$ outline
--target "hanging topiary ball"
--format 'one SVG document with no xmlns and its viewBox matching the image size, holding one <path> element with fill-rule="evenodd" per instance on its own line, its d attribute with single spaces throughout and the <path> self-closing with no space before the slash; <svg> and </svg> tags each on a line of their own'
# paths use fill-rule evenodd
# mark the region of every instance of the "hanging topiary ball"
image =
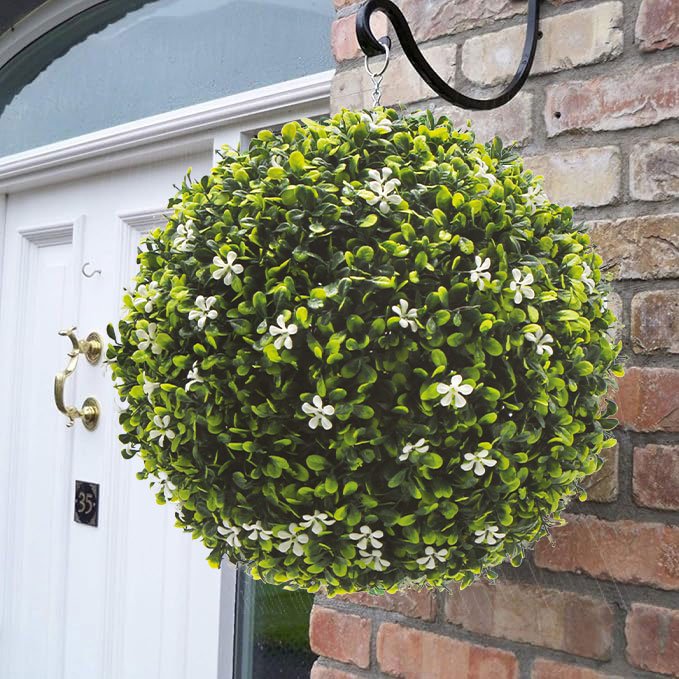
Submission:
<svg viewBox="0 0 679 679">
<path fill-rule="evenodd" d="M 599 259 L 586 234 L 573 224 L 571 209 L 553 204 L 514 151 L 497 140 L 476 144 L 473 132 L 429 113 L 405 116 L 381 108 L 363 112 L 342 111 L 328 120 L 287 123 L 280 134 L 262 130 L 244 152 L 225 147 L 213 172 L 199 181 L 187 178 L 174 199 L 168 225 L 149 235 L 140 254 L 136 287 L 124 296 L 126 311 L 108 352 L 119 394 L 127 406 L 120 415 L 125 456 L 143 459 L 142 477 L 154 481 L 160 501 L 176 502 L 178 523 L 205 544 L 215 565 L 224 558 L 247 565 L 253 577 L 314 591 L 324 586 L 329 594 L 421 584 L 440 586 L 451 580 L 466 585 L 503 562 L 520 563 L 526 548 L 543 536 L 572 497 L 583 494 L 579 482 L 599 468 L 615 408 L 601 403 L 611 384 L 620 347 L 608 335 L 615 316 L 607 309 Z"/>
</svg>

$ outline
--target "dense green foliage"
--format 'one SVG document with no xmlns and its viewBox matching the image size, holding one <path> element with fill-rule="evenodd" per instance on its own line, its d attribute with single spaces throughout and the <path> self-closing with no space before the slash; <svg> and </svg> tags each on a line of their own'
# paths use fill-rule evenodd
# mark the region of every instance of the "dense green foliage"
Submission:
<svg viewBox="0 0 679 679">
<path fill-rule="evenodd" d="M 549 203 L 537 178 L 497 139 L 486 145 L 476 144 L 473 133 L 428 113 L 400 118 L 393 109 L 342 113 L 322 122 L 289 123 L 278 134 L 262 130 L 244 153 L 227 147 L 216 169 L 199 181 L 187 179 L 172 202 L 169 223 L 146 238 L 135 289 L 125 296 L 126 314 L 108 352 L 119 391 L 128 406 L 122 413 L 124 455 L 142 457 L 146 476 L 159 484 L 158 497 L 178 503 L 177 520 L 211 550 L 210 561 L 245 562 L 254 577 L 315 591 L 322 584 L 332 593 L 417 583 L 439 586 L 452 579 L 464 585 L 506 560 L 519 564 L 525 548 L 543 535 L 569 500 L 582 493 L 579 481 L 599 468 L 615 406 L 602 407 L 619 349 L 607 334 L 615 318 L 607 309 L 598 256 L 590 248 L 588 236 L 572 224 L 572 210 Z"/>
</svg>

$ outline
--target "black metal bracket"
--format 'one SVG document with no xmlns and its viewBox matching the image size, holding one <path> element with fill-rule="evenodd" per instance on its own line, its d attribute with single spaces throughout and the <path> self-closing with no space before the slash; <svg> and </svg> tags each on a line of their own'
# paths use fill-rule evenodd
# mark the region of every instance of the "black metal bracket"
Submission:
<svg viewBox="0 0 679 679">
<path fill-rule="evenodd" d="M 358 41 L 363 51 L 369 57 L 386 53 L 385 44 L 390 46 L 392 41 L 387 37 L 377 40 L 370 27 L 370 18 L 375 11 L 382 11 L 392 23 L 404 53 L 418 73 L 437 94 L 447 101 L 461 108 L 476 110 L 487 110 L 499 107 L 510 101 L 521 89 L 529 75 L 533 62 L 539 37 L 539 8 L 540 0 L 528 0 L 528 8 L 527 31 L 522 55 L 517 72 L 504 92 L 495 97 L 487 99 L 479 99 L 466 96 L 450 86 L 436 73 L 425 59 L 414 38 L 406 19 L 398 7 L 390 0 L 368 0 L 358 11 L 356 22 L 356 29 Z"/>
</svg>

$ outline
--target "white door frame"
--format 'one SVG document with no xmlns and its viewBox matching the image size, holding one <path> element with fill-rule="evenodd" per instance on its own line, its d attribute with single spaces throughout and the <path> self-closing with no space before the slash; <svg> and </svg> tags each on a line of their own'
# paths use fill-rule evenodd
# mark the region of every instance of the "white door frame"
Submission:
<svg viewBox="0 0 679 679">
<path fill-rule="evenodd" d="M 15 25 L 0 35 L 0 69 L 22 50 L 36 40 L 49 31 L 80 13 L 98 4 L 102 4 L 105 0 L 44 0 L 44 2 L 18 21 Z"/>
<path fill-rule="evenodd" d="M 334 71 L 327 71 L 301 78 L 237 94 L 135 121 L 5 157 L 0 157 L 0 262 L 5 237 L 6 199 L 11 192 L 72 180 L 85 176 L 198 151 L 216 151 L 224 144 L 246 143 L 253 133 L 262 128 L 279 126 L 291 119 L 328 115 L 330 108 L 330 89 Z M 233 660 L 233 625 L 235 605 L 235 569 L 225 567 L 222 571 L 220 614 L 219 679 L 231 679 Z M 0 546 L 5 542 L 4 521 L 0 521 Z M 3 587 L 0 587 L 0 611 L 3 604 Z"/>
</svg>

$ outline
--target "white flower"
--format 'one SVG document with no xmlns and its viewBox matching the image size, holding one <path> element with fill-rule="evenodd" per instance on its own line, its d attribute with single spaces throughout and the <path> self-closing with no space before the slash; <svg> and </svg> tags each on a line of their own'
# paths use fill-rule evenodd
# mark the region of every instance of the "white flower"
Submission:
<svg viewBox="0 0 679 679">
<path fill-rule="evenodd" d="M 279 314 L 276 320 L 277 325 L 269 325 L 269 333 L 276 338 L 274 341 L 274 347 L 279 351 L 283 346 L 287 349 L 291 349 L 293 345 L 292 335 L 294 335 L 298 332 L 298 328 L 296 324 L 292 323 L 286 325 L 284 314 Z"/>
<path fill-rule="evenodd" d="M 596 285 L 594 279 L 591 277 L 592 271 L 590 267 L 587 263 L 583 262 L 582 266 L 583 272 L 579 280 L 587 287 L 590 293 L 594 291 L 595 285 Z"/>
<path fill-rule="evenodd" d="M 491 264 L 490 258 L 486 257 L 483 261 L 478 254 L 475 259 L 476 268 L 471 271 L 470 276 L 470 281 L 473 283 L 477 283 L 479 290 L 484 290 L 486 282 L 491 280 L 491 275 L 489 271 Z"/>
<path fill-rule="evenodd" d="M 157 323 L 149 323 L 146 329 L 137 329 L 135 332 L 138 342 L 138 348 L 143 351 L 146 351 L 150 347 L 153 354 L 159 354 L 163 351 L 162 346 L 158 343 L 156 338 L 157 330 Z"/>
<path fill-rule="evenodd" d="M 140 448 L 139 444 L 128 444 L 122 447 L 121 453 L 127 458 L 136 455 L 140 452 Z"/>
<path fill-rule="evenodd" d="M 401 299 L 399 302 L 398 306 L 395 305 L 391 307 L 392 311 L 396 314 L 399 319 L 399 325 L 403 328 L 410 328 L 414 333 L 417 329 L 417 309 L 409 309 L 409 303 L 405 300 Z"/>
<path fill-rule="evenodd" d="M 475 531 L 475 537 L 476 535 L 475 543 L 480 544 L 494 545 L 504 538 L 506 534 L 500 532 L 500 529 L 496 526 L 488 526 L 483 529 Z"/>
<path fill-rule="evenodd" d="M 316 510 L 313 515 L 306 514 L 302 516 L 303 521 L 300 525 L 304 528 L 311 528 L 311 531 L 315 534 L 320 534 L 325 528 L 327 526 L 333 525 L 336 521 L 330 518 L 327 513 Z"/>
<path fill-rule="evenodd" d="M 533 299 L 535 296 L 535 291 L 530 286 L 534 281 L 534 277 L 530 272 L 523 276 L 520 269 L 514 268 L 512 271 L 512 275 L 514 279 L 510 284 L 509 289 L 516 294 L 514 294 L 514 302 L 518 305 L 522 300 L 524 296 L 527 299 Z"/>
<path fill-rule="evenodd" d="M 280 153 L 274 151 L 270 157 L 271 167 L 283 167 L 285 160 L 285 156 Z"/>
<path fill-rule="evenodd" d="M 178 250 L 183 252 L 187 252 L 195 248 L 195 232 L 193 228 L 194 224 L 192 220 L 188 220 L 185 224 L 178 224 L 176 235 L 173 242 L 174 247 Z"/>
<path fill-rule="evenodd" d="M 393 193 L 396 187 L 400 186 L 400 182 L 397 178 L 389 179 L 393 173 L 390 168 L 384 167 L 380 176 L 379 171 L 373 169 L 368 170 L 368 174 L 372 180 L 367 185 L 373 193 L 373 197 L 367 199 L 368 204 L 372 206 L 379 204 L 378 209 L 384 214 L 388 214 L 391 210 L 391 205 L 397 205 L 401 203 L 402 199 L 398 194 Z"/>
<path fill-rule="evenodd" d="M 464 396 L 472 393 L 473 389 L 471 385 L 462 384 L 462 376 L 452 373 L 449 384 L 441 383 L 437 384 L 437 392 L 443 396 L 440 402 L 441 406 L 449 406 L 454 402 L 455 408 L 461 408 L 465 406 L 466 402 Z"/>
<path fill-rule="evenodd" d="M 224 537 L 227 543 L 232 547 L 236 549 L 241 547 L 241 542 L 239 536 L 240 530 L 237 526 L 232 526 L 227 520 L 222 526 L 218 526 L 217 531 L 220 535 Z"/>
<path fill-rule="evenodd" d="M 244 270 L 243 265 L 236 263 L 237 253 L 233 251 L 229 251 L 226 256 L 226 262 L 219 256 L 215 256 L 213 259 L 213 264 L 218 268 L 212 273 L 212 277 L 217 280 L 223 279 L 225 285 L 231 284 L 236 274 L 241 274 Z"/>
<path fill-rule="evenodd" d="M 176 485 L 170 480 L 166 472 L 162 471 L 156 474 L 157 479 L 161 483 L 165 499 L 168 501 L 172 500 L 174 491 L 178 490 L 177 489 Z"/>
<path fill-rule="evenodd" d="M 474 474 L 482 477 L 486 470 L 486 467 L 492 467 L 496 465 L 497 461 L 489 456 L 489 450 L 481 449 L 474 453 L 467 453 L 463 456 L 467 461 L 461 464 L 461 468 L 466 471 L 474 470 Z"/>
<path fill-rule="evenodd" d="M 381 133 L 389 133 L 392 129 L 393 121 L 384 115 L 382 118 L 380 112 L 376 111 L 374 112 L 365 112 L 361 114 L 361 120 L 367 124 L 370 131 L 373 131 Z"/>
<path fill-rule="evenodd" d="M 436 551 L 432 545 L 425 548 L 425 556 L 417 559 L 416 562 L 420 565 L 427 569 L 432 569 L 436 567 L 436 561 L 443 563 L 448 556 L 448 550 L 444 549 Z"/>
<path fill-rule="evenodd" d="M 536 211 L 536 207 L 542 206 L 550 202 L 542 187 L 538 185 L 535 185 L 530 187 L 524 195 L 525 202 L 530 211 L 532 212 Z"/>
<path fill-rule="evenodd" d="M 382 557 L 382 553 L 379 549 L 375 549 L 370 552 L 362 550 L 358 550 L 361 557 L 365 562 L 367 566 L 372 568 L 377 571 L 384 571 L 390 564 L 390 562 Z"/>
<path fill-rule="evenodd" d="M 208 319 L 213 320 L 218 316 L 217 310 L 210 308 L 216 303 L 216 299 L 213 295 L 207 298 L 200 294 L 195 301 L 196 309 L 191 310 L 189 313 L 189 320 L 196 320 L 198 328 L 202 331 Z"/>
<path fill-rule="evenodd" d="M 153 422 L 156 428 L 150 431 L 149 436 L 152 439 L 158 438 L 158 443 L 162 446 L 166 438 L 170 441 L 174 439 L 176 435 L 169 427 L 171 420 L 170 414 L 162 417 L 158 415 L 154 415 Z"/>
<path fill-rule="evenodd" d="M 292 522 L 289 526 L 288 531 L 283 530 L 279 531 L 277 537 L 284 540 L 276 547 L 280 551 L 286 553 L 292 549 L 292 552 L 297 556 L 304 556 L 304 549 L 303 545 L 309 542 L 309 536 L 302 532 L 298 532 L 298 526 Z"/>
<path fill-rule="evenodd" d="M 144 284 L 140 285 L 135 291 L 135 296 L 133 300 L 133 304 L 137 310 L 143 308 L 147 314 L 152 312 L 156 298 L 160 295 L 160 291 L 158 288 L 158 283 L 155 281 L 151 281 L 148 285 Z"/>
<path fill-rule="evenodd" d="M 191 387 L 195 384 L 203 383 L 204 379 L 199 375 L 198 366 L 197 368 L 198 362 L 194 360 L 192 367 L 187 375 L 187 381 L 185 387 L 185 391 L 189 391 Z"/>
<path fill-rule="evenodd" d="M 377 530 L 373 531 L 367 524 L 360 527 L 360 528 L 358 533 L 349 534 L 349 538 L 357 542 L 357 548 L 360 550 L 367 550 L 369 544 L 375 549 L 379 549 L 384 545 L 379 538 L 383 538 L 384 534 L 382 530 Z"/>
<path fill-rule="evenodd" d="M 143 374 L 143 392 L 147 397 L 150 403 L 151 401 L 151 397 L 155 390 L 159 388 L 160 384 L 156 382 L 153 382 L 147 378 L 145 374 Z"/>
<path fill-rule="evenodd" d="M 495 184 L 498 181 L 496 176 L 490 172 L 489 166 L 478 156 L 473 156 L 478 164 L 478 167 L 476 171 L 476 176 L 480 178 L 484 179 L 489 182 L 491 186 Z"/>
<path fill-rule="evenodd" d="M 267 540 L 273 535 L 272 531 L 264 529 L 260 521 L 259 520 L 252 524 L 243 524 L 243 529 L 248 533 L 247 538 L 252 541 L 263 540 Z"/>
<path fill-rule="evenodd" d="M 424 438 L 421 438 L 414 443 L 406 443 L 402 449 L 402 452 L 398 459 L 400 461 L 404 461 L 408 460 L 410 455 L 414 452 L 423 454 L 429 452 L 429 447 L 426 442 Z"/>
<path fill-rule="evenodd" d="M 320 395 L 315 395 L 312 400 L 313 405 L 308 403 L 303 403 L 302 407 L 302 411 L 306 414 L 310 416 L 309 427 L 312 429 L 316 429 L 320 423 L 324 430 L 328 430 L 332 428 L 332 421 L 328 418 L 335 414 L 335 408 L 331 405 L 324 406 Z"/>
<path fill-rule="evenodd" d="M 536 344 L 536 352 L 539 356 L 545 353 L 550 356 L 553 355 L 553 349 L 550 345 L 553 341 L 551 334 L 545 334 L 543 328 L 538 328 L 535 333 L 529 332 L 525 333 L 526 339 Z"/>
</svg>

